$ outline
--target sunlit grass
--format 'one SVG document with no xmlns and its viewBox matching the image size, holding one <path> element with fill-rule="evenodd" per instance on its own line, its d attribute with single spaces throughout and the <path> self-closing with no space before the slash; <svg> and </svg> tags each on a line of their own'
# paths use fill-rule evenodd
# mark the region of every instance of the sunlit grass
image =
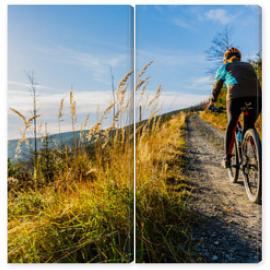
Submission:
<svg viewBox="0 0 270 270">
<path fill-rule="evenodd" d="M 37 164 L 37 188 L 33 187 L 32 167 L 23 175 L 13 169 L 9 179 L 9 211 L 8 256 L 9 262 L 130 262 L 133 258 L 133 155 L 133 125 L 119 128 L 119 119 L 127 116 L 127 112 L 132 104 L 132 96 L 127 95 L 128 81 L 133 72 L 128 72 L 119 83 L 116 95 L 117 109 L 110 127 L 104 130 L 102 124 L 112 110 L 113 103 L 108 104 L 98 121 L 85 132 L 87 118 L 81 125 L 81 137 L 79 141 L 74 140 L 74 145 L 70 147 L 58 147 L 49 151 L 53 166 L 47 166 L 42 159 L 42 152 L 40 152 Z M 143 67 L 137 78 L 136 92 L 143 104 L 147 120 L 137 124 L 136 137 L 136 177 L 136 200 L 137 262 L 170 262 L 199 261 L 193 250 L 190 232 L 192 218 L 187 203 L 191 195 L 191 187 L 184 173 L 185 163 L 185 112 L 170 117 L 158 116 L 159 100 L 161 88 L 157 87 L 154 95 L 150 98 L 146 96 L 149 78 L 144 76 L 151 63 Z M 76 94 L 72 91 L 69 95 L 69 102 L 71 118 L 71 129 L 76 131 L 77 119 Z M 61 99 L 58 113 L 59 133 L 61 129 L 64 101 Z M 52 173 L 49 179 L 44 176 L 44 168 L 50 168 Z M 18 167 L 20 173 L 23 164 Z"/>
<path fill-rule="evenodd" d="M 190 233 L 193 216 L 188 206 L 188 200 L 191 196 L 191 188 L 188 180 L 185 176 L 184 170 L 186 163 L 184 158 L 185 152 L 185 113 L 180 113 L 168 119 L 163 116 L 157 116 L 139 124 L 137 129 L 136 150 L 136 258 L 137 262 L 190 262 L 200 261 L 200 257 L 196 255 L 194 251 Z"/>
<path fill-rule="evenodd" d="M 133 129 L 132 125 L 120 128 L 115 128 L 120 118 L 125 116 L 132 103 L 132 95 L 128 95 L 128 84 L 133 72 L 128 72 L 119 83 L 117 91 L 118 99 L 116 116 L 112 119 L 112 126 L 103 131 L 102 126 L 103 122 L 111 112 L 113 105 L 109 104 L 97 122 L 87 131 L 83 130 L 86 126 L 86 120 L 81 125 L 81 141 L 74 140 L 72 146 L 59 146 L 53 149 L 44 149 L 38 153 L 37 172 L 37 186 L 33 184 L 33 171 L 31 160 L 25 165 L 21 164 L 9 169 L 9 199 L 8 262 L 25 262 L 29 263 L 52 262 L 130 262 L 133 258 Z M 71 128 L 74 132 L 77 128 L 77 110 L 75 93 L 71 91 L 69 97 Z M 61 99 L 58 116 L 60 134 L 64 103 Z M 28 125 L 23 130 L 31 130 L 32 121 L 23 122 Z M 25 131 L 18 145 L 27 140 Z M 46 169 L 51 171 L 49 179 L 45 177 Z M 44 161 L 45 155 L 49 155 L 49 160 Z M 127 119 L 127 125 L 131 121 Z M 24 169 L 28 173 L 23 173 Z"/>
</svg>

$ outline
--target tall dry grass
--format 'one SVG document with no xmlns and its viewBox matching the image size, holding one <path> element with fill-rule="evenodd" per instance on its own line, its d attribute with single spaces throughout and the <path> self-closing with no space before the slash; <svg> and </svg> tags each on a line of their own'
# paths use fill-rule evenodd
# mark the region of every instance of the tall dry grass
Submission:
<svg viewBox="0 0 270 270">
<path fill-rule="evenodd" d="M 128 72 L 119 83 L 117 91 L 119 101 L 117 115 L 112 121 L 111 127 L 104 130 L 101 125 L 111 112 L 113 104 L 109 104 L 95 124 L 86 131 L 85 129 L 88 125 L 88 115 L 80 125 L 80 143 L 75 142 L 72 146 L 60 146 L 46 150 L 50 155 L 52 175 L 51 179 L 45 181 L 43 176 L 44 160 L 44 152 L 41 148 L 38 154 L 37 175 L 38 189 L 33 189 L 33 178 L 32 169 L 28 171 L 27 176 L 22 177 L 23 170 L 15 170 L 17 178 L 9 177 L 8 236 L 8 262 L 130 262 L 133 257 L 133 222 L 132 218 L 133 204 L 133 125 L 116 129 L 117 124 L 123 115 L 126 117 L 127 104 L 132 104 L 132 96 L 128 90 L 130 81 L 132 81 L 132 72 Z M 72 131 L 76 131 L 78 126 L 75 95 L 72 90 L 69 94 L 69 105 Z M 27 141 L 26 132 L 32 128 L 32 122 L 16 110 L 12 109 L 24 122 L 23 141 Z M 58 127 L 60 133 L 64 112 L 64 100 L 60 100 L 58 116 Z M 23 164 L 18 165 L 20 169 Z"/>
<path fill-rule="evenodd" d="M 128 94 L 128 82 L 133 72 L 127 73 L 119 83 L 116 94 L 117 106 L 112 102 L 107 106 L 94 125 L 85 131 L 88 121 L 87 116 L 80 127 L 81 139 L 75 150 L 71 147 L 57 147 L 51 151 L 50 160 L 53 160 L 53 178 L 44 183 L 42 173 L 42 152 L 39 153 L 38 172 L 39 188 L 34 191 L 31 187 L 31 178 L 23 183 L 13 181 L 9 193 L 9 213 L 8 256 L 9 262 L 130 262 L 135 251 L 139 262 L 179 262 L 196 260 L 191 243 L 189 226 L 193 217 L 187 207 L 187 199 L 191 196 L 189 184 L 183 173 L 185 162 L 183 157 L 185 152 L 185 114 L 181 113 L 170 117 L 158 116 L 159 102 L 161 88 L 157 87 L 154 95 L 147 95 L 150 78 L 147 72 L 152 63 L 150 62 L 137 74 L 136 93 L 148 114 L 145 121 L 137 123 L 136 132 L 136 243 L 137 249 L 133 252 L 133 200 L 134 196 L 133 183 L 133 150 L 134 135 L 133 124 L 117 129 L 129 116 L 133 96 Z M 78 125 L 75 115 L 75 96 L 70 94 L 71 127 L 75 130 Z M 117 108 L 110 126 L 104 130 L 102 124 L 114 107 Z M 64 101 L 60 101 L 58 117 L 59 124 L 63 118 Z"/>
<path fill-rule="evenodd" d="M 185 113 L 179 113 L 170 117 L 157 115 L 159 106 L 159 99 L 161 92 L 161 87 L 157 87 L 154 95 L 149 97 L 147 94 L 149 80 L 145 73 L 151 64 L 151 62 L 142 68 L 142 71 L 138 73 L 137 84 L 137 99 L 139 99 L 141 104 L 147 104 L 147 109 L 149 112 L 149 118 L 137 124 L 136 135 L 136 258 L 137 262 L 190 262 L 198 260 L 193 249 L 192 242 L 190 236 L 190 226 L 192 218 L 190 211 L 187 207 L 187 201 L 191 195 L 191 188 L 184 174 L 185 163 L 184 159 L 185 151 Z"/>
</svg>

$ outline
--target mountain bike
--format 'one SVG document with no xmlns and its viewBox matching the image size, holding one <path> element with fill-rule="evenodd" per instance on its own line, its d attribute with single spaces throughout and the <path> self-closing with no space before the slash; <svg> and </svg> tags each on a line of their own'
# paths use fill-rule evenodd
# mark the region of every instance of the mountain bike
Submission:
<svg viewBox="0 0 270 270">
<path fill-rule="evenodd" d="M 245 129 L 246 124 L 245 122 L 243 127 L 239 121 L 238 121 L 235 132 L 235 141 L 231 161 L 231 167 L 227 169 L 228 171 L 229 180 L 233 183 L 237 183 L 239 179 L 240 170 L 244 178 L 244 184 L 248 198 L 252 202 L 260 204 L 261 203 L 262 187 L 262 158 L 261 141 L 258 133 L 254 126 L 253 128 Z M 208 109 L 214 112 L 221 112 L 221 109 L 213 106 L 208 108 Z M 242 111 L 245 115 L 249 115 L 249 109 L 247 105 Z"/>
</svg>

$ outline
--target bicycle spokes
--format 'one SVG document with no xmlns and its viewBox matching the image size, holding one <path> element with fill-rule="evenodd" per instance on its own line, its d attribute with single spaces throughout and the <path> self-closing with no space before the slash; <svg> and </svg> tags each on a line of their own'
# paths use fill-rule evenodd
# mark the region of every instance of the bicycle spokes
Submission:
<svg viewBox="0 0 270 270">
<path fill-rule="evenodd" d="M 260 175 L 259 170 L 258 158 L 254 140 L 251 136 L 249 137 L 248 137 L 245 143 L 243 162 L 243 170 L 246 182 L 248 186 L 250 193 L 255 196 L 258 190 L 259 186 L 259 179 Z"/>
</svg>

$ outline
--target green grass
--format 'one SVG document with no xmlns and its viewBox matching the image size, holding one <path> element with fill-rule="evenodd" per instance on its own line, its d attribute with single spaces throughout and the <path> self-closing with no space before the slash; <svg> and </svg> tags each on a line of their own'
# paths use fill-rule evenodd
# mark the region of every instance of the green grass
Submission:
<svg viewBox="0 0 270 270">
<path fill-rule="evenodd" d="M 25 262 L 29 263 L 36 262 L 129 262 L 132 258 L 132 228 L 131 209 L 133 197 L 129 189 L 115 187 L 106 185 L 93 185 L 85 183 L 73 185 L 73 191 L 56 193 L 52 187 L 43 190 L 39 192 L 29 192 L 17 193 L 15 197 L 10 196 L 9 203 L 9 262 Z"/>
</svg>

